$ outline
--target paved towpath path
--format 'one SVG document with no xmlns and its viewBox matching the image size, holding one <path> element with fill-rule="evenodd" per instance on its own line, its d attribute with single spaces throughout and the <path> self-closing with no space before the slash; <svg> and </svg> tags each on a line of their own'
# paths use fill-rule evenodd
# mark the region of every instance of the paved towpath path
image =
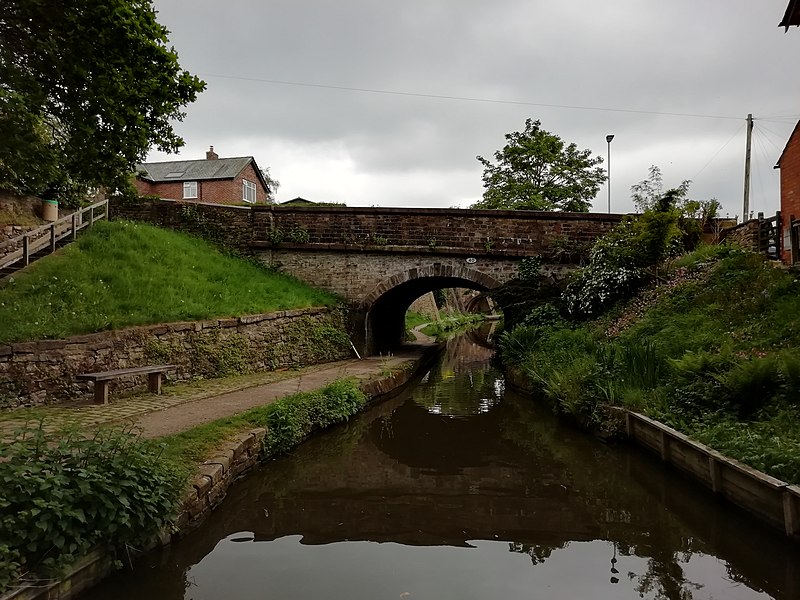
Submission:
<svg viewBox="0 0 800 600">
<path fill-rule="evenodd" d="M 0 413 L 0 440 L 10 440 L 15 430 L 25 424 L 26 419 L 44 417 L 46 429 L 54 431 L 66 426 L 74 426 L 84 429 L 92 429 L 100 425 L 119 423 L 133 423 L 142 428 L 144 437 L 158 437 L 180 432 L 210 421 L 237 414 L 256 406 L 266 405 L 280 398 L 299 392 L 315 390 L 341 378 L 354 377 L 361 381 L 373 379 L 399 369 L 419 358 L 430 343 L 407 345 L 401 352 L 385 357 L 369 357 L 340 361 L 293 370 L 270 372 L 165 386 L 163 394 L 158 396 L 147 394 L 115 398 L 113 393 L 109 405 L 97 405 L 85 403 L 6 413 Z"/>
</svg>

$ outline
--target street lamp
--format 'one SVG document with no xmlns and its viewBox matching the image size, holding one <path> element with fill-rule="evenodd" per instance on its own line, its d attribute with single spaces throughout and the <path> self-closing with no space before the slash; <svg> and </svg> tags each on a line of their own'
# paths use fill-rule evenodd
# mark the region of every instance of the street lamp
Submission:
<svg viewBox="0 0 800 600">
<path fill-rule="evenodd" d="M 606 136 L 606 140 L 608 145 L 607 172 L 608 199 L 608 213 L 611 214 L 611 190 L 610 167 L 610 144 L 614 137 L 613 133 Z"/>
</svg>

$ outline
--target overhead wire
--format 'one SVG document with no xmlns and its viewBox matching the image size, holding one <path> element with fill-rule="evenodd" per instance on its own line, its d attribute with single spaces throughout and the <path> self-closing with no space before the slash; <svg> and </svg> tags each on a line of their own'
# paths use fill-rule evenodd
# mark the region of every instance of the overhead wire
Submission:
<svg viewBox="0 0 800 600">
<path fill-rule="evenodd" d="M 746 123 L 742 123 L 736 130 L 732 136 L 720 147 L 717 151 L 705 164 L 694 176 L 689 179 L 694 180 L 716 159 L 716 158 L 730 143 L 739 133 L 744 127 Z"/>
<path fill-rule="evenodd" d="M 641 114 L 682 117 L 739 120 L 740 116 L 686 113 L 644 110 L 620 108 L 557 104 L 463 96 L 435 94 L 335 85 L 262 78 L 215 74 L 211 73 L 198 73 L 202 77 L 206 77 L 282 85 L 336 90 L 387 95 L 484 103 L 578 110 Z"/>
</svg>

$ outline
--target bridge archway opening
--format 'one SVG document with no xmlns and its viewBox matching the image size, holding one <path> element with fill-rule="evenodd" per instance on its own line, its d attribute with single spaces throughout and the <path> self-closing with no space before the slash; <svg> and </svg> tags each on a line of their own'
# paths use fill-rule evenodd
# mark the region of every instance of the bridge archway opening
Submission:
<svg viewBox="0 0 800 600">
<path fill-rule="evenodd" d="M 443 270 L 439 272 L 435 268 L 427 272 L 414 271 L 393 277 L 382 284 L 361 303 L 364 316 L 365 349 L 368 354 L 389 352 L 396 349 L 403 344 L 405 333 L 405 316 L 408 309 L 417 298 L 435 290 L 451 288 L 465 288 L 482 292 L 490 290 L 500 285 L 494 278 L 478 271 L 463 269 L 456 273 L 451 269 Z"/>
</svg>

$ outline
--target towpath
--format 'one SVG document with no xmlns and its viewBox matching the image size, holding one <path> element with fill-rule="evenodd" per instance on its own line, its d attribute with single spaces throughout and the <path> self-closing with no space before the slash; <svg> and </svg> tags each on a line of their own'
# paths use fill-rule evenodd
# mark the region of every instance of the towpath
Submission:
<svg viewBox="0 0 800 600">
<path fill-rule="evenodd" d="M 144 436 L 151 438 L 174 434 L 208 422 L 240 413 L 252 407 L 265 405 L 291 394 L 318 389 L 338 379 L 353 377 L 360 381 L 368 381 L 406 367 L 418 359 L 431 344 L 423 342 L 406 346 L 400 352 L 388 356 L 346 360 L 307 367 L 298 370 L 270 372 L 165 386 L 163 395 L 140 394 L 133 396 L 112 398 L 108 405 L 97 405 L 85 403 L 0 414 L 0 439 L 9 441 L 15 430 L 24 425 L 26 420 L 44 417 L 45 429 L 55 431 L 69 425 L 90 430 L 101 425 L 120 423 L 132 423 L 141 428 Z"/>
</svg>

